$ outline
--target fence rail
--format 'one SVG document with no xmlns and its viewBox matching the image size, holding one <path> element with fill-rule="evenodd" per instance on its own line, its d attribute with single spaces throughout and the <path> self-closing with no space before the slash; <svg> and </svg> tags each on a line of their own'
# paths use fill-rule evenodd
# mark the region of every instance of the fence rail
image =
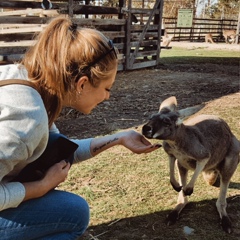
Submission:
<svg viewBox="0 0 240 240">
<path fill-rule="evenodd" d="M 205 34 L 211 33 L 217 42 L 223 42 L 222 29 L 237 29 L 237 20 L 233 20 L 201 19 L 197 18 L 193 19 L 193 26 L 190 28 L 177 28 L 177 18 L 164 18 L 161 25 L 161 12 L 160 8 L 150 9 L 141 8 L 141 9 L 136 8 L 110 7 L 74 4 L 78 1 L 73 0 L 51 1 L 54 4 L 52 9 L 46 10 L 41 8 L 41 0 L 37 1 L 17 0 L 19 1 L 0 1 L 0 8 L 4 9 L 0 14 L 0 55 L 6 56 L 24 53 L 28 47 L 34 43 L 33 36 L 43 30 L 50 19 L 61 14 L 66 15 L 72 15 L 76 23 L 80 26 L 94 27 L 100 30 L 109 38 L 114 40 L 114 43 L 119 50 L 119 70 L 130 69 L 134 69 L 156 65 L 159 57 L 159 47 L 161 43 L 160 36 L 166 31 L 168 35 L 173 35 L 172 41 L 204 41 Z M 130 17 L 132 13 L 138 18 L 138 23 L 132 24 Z M 127 62 L 133 56 L 137 60 L 128 66 Z M 139 52 L 134 50 L 139 47 Z M 153 18 L 149 20 L 151 13 Z M 138 43 L 141 39 L 141 44 Z"/>
<path fill-rule="evenodd" d="M 224 42 L 224 39 L 222 34 L 222 30 L 225 29 L 235 29 L 236 31 L 238 21 L 237 20 L 227 19 L 205 19 L 195 18 L 193 19 L 193 23 L 191 28 L 181 28 L 177 27 L 177 18 L 163 18 L 164 25 L 166 30 L 168 34 L 173 36 L 172 42 L 173 41 L 205 41 L 205 35 L 209 33 L 211 33 L 216 42 Z"/>
<path fill-rule="evenodd" d="M 45 27 L 47 22 L 53 17 L 60 15 L 70 15 L 79 26 L 90 27 L 96 28 L 109 38 L 113 40 L 115 45 L 119 50 L 119 61 L 118 70 L 133 69 L 157 65 L 159 57 L 160 42 L 159 29 L 161 21 L 155 21 L 155 17 L 147 25 L 148 19 L 146 22 L 145 27 L 141 26 L 136 31 L 132 25 L 131 14 L 136 12 L 136 14 L 144 16 L 154 15 L 161 19 L 160 15 L 162 6 L 159 8 L 161 0 L 156 0 L 155 5 L 158 1 L 158 6 L 153 9 L 138 9 L 132 8 L 131 0 L 128 0 L 128 7 L 126 8 L 126 0 L 119 0 L 119 4 L 115 7 L 90 5 L 90 1 L 77 1 L 73 0 L 57 1 L 52 0 L 53 8 L 48 10 L 41 8 L 42 1 L 29 1 L 19 0 L 17 1 L 0 1 L 0 8 L 5 9 L 0 14 L 0 55 L 9 57 L 16 54 L 23 54 L 30 45 L 34 44 L 33 36 L 42 31 Z M 127 64 L 130 58 L 133 64 Z M 141 46 L 139 42 L 142 37 Z"/>
</svg>

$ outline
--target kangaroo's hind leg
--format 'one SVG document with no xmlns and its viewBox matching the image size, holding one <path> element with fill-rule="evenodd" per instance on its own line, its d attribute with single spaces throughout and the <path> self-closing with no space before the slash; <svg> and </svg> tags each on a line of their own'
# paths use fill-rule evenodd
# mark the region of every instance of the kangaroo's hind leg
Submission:
<svg viewBox="0 0 240 240">
<path fill-rule="evenodd" d="M 237 167 L 239 161 L 239 157 L 237 153 L 235 156 L 227 156 L 224 161 L 224 163 L 220 170 L 220 191 L 219 196 L 216 203 L 217 210 L 218 210 L 221 221 L 221 223 L 222 227 L 225 232 L 230 233 L 232 232 L 232 225 L 226 210 L 227 204 L 226 200 L 227 192 L 231 178 L 235 171 Z"/>
<path fill-rule="evenodd" d="M 211 170 L 202 172 L 204 180 L 210 185 L 216 187 L 220 187 L 220 178 L 219 171 L 215 169 Z"/>
</svg>

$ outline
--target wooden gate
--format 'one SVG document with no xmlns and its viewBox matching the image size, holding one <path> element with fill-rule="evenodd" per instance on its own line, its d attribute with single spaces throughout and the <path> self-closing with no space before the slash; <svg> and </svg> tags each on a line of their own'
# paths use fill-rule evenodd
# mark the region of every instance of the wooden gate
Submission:
<svg viewBox="0 0 240 240">
<path fill-rule="evenodd" d="M 163 4 L 163 0 L 118 0 L 118 4 L 111 6 L 96 5 L 102 1 L 91 1 L 94 5 L 90 4 L 89 0 L 78 1 L 76 0 L 51 0 L 52 5 L 52 9 L 43 9 L 41 4 L 42 0 L 16 0 L 14 1 L 0 1 L 0 23 L 0 54 L 8 59 L 12 56 L 25 54 L 26 49 L 34 43 L 33 36 L 44 29 L 48 21 L 52 18 L 61 14 L 66 15 L 70 15 L 79 26 L 89 26 L 97 28 L 101 31 L 109 38 L 113 40 L 115 45 L 119 50 L 119 61 L 118 70 L 128 70 L 149 67 L 158 65 L 160 52 L 162 12 Z M 132 22 L 132 16 L 136 17 L 138 21 L 135 25 Z M 143 7 L 147 4 L 152 3 L 152 7 L 147 6 Z"/>
<path fill-rule="evenodd" d="M 162 27 L 162 20 L 163 0 L 156 0 L 154 5 L 152 9 L 139 8 L 132 8 L 132 0 L 128 0 L 128 7 L 125 11 L 128 13 L 127 23 L 126 38 L 126 54 L 125 52 L 126 60 L 126 70 L 136 69 L 158 65 L 160 56 L 161 42 L 161 35 L 163 34 Z M 137 16 L 140 22 L 140 24 L 133 25 L 132 20 L 132 15 Z M 122 11 L 124 12 L 124 7 Z"/>
</svg>

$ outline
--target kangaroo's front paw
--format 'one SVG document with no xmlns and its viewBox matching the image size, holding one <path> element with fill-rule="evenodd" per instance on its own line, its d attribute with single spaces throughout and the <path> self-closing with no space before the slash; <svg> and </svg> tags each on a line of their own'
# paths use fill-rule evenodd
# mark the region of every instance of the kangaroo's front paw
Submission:
<svg viewBox="0 0 240 240">
<path fill-rule="evenodd" d="M 190 196 L 193 192 L 193 188 L 189 188 L 191 187 L 183 189 L 183 192 L 185 196 Z"/>
<path fill-rule="evenodd" d="M 172 186 L 175 191 L 180 192 L 182 190 L 182 186 L 178 185 L 180 184 L 177 185 L 172 182 L 170 182 Z"/>
</svg>

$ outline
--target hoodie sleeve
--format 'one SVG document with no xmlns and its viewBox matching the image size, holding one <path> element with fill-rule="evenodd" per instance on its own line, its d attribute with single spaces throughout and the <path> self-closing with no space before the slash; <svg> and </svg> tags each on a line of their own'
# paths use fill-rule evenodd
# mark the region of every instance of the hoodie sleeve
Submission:
<svg viewBox="0 0 240 240">
<path fill-rule="evenodd" d="M 77 144 L 78 144 L 78 147 L 76 151 L 75 150 L 74 159 L 74 163 L 79 163 L 77 162 L 83 161 L 89 159 L 93 157 L 90 150 L 91 144 L 91 142 L 93 138 L 89 138 L 87 139 L 69 139 L 72 141 Z M 55 124 L 53 124 L 50 129 L 50 133 L 60 133 L 59 129 L 57 128 Z"/>
<path fill-rule="evenodd" d="M 37 91 L 30 87 L 22 85 L 9 85 L 0 87 L 0 131 L 1 135 L 0 140 L 0 211 L 9 208 L 17 207 L 21 203 L 25 196 L 25 187 L 19 182 L 8 182 L 16 175 L 29 163 L 37 159 L 42 153 L 46 147 L 48 139 L 48 135 L 49 131 L 48 126 L 48 118 L 42 99 Z"/>
<path fill-rule="evenodd" d="M 18 206 L 23 200 L 25 196 L 25 190 L 24 185 L 18 182 L 14 182 L 4 183 L 0 182 L 0 211 L 1 211 L 8 208 L 14 208 Z"/>
<path fill-rule="evenodd" d="M 74 161 L 75 163 L 89 159 L 93 157 L 90 150 L 91 144 L 91 142 L 93 138 L 90 138 L 86 139 L 70 139 L 74 142 L 79 146 L 75 152 L 74 157 Z"/>
</svg>

